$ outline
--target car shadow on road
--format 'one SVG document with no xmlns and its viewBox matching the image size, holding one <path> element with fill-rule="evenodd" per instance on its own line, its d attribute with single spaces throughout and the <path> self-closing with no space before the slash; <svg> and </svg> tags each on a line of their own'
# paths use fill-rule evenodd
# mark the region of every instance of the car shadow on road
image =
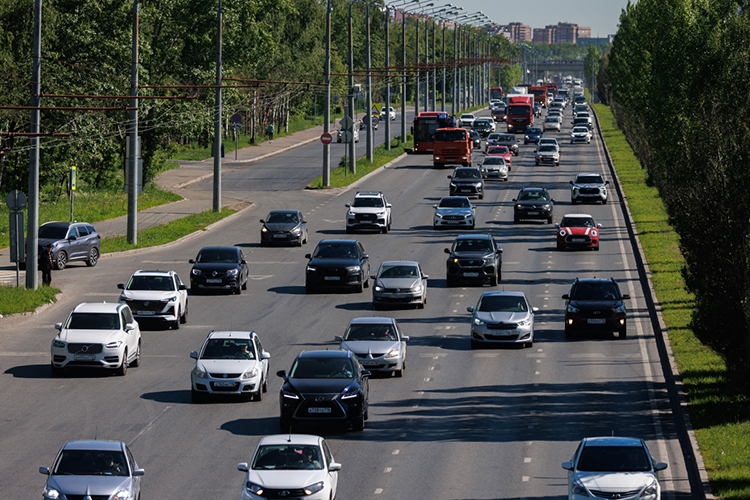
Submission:
<svg viewBox="0 0 750 500">
<path fill-rule="evenodd" d="M 306 293 L 304 285 L 292 285 L 288 286 L 270 287 L 267 291 L 280 294 L 297 295 L 305 295 Z"/>
<path fill-rule="evenodd" d="M 341 304 L 336 305 L 335 308 L 338 309 L 353 311 L 362 311 L 364 310 L 369 311 L 373 310 L 371 300 L 366 302 L 357 302 Z"/>
<path fill-rule="evenodd" d="M 260 418 L 250 418 L 238 419 L 226 422 L 220 426 L 221 430 L 226 431 L 239 436 L 262 436 L 272 434 L 277 434 L 279 431 L 279 421 L 278 417 L 264 417 Z"/>
<path fill-rule="evenodd" d="M 67 368 L 58 376 L 53 376 L 49 364 L 39 364 L 35 365 L 22 365 L 13 367 L 8 369 L 3 373 L 11 375 L 15 378 L 34 379 L 80 378 L 103 378 L 117 375 L 114 370 L 100 369 L 74 368 Z"/>
</svg>

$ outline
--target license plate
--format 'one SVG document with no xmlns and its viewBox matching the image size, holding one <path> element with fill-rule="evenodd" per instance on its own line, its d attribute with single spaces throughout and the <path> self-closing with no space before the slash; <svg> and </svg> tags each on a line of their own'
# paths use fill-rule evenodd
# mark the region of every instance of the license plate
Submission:
<svg viewBox="0 0 750 500">
<path fill-rule="evenodd" d="M 514 332 L 505 330 L 502 330 L 498 331 L 493 331 L 492 334 L 498 336 L 509 336 L 514 334 Z"/>
<path fill-rule="evenodd" d="M 206 283 L 213 284 L 222 283 L 222 279 L 218 278 L 208 278 L 207 280 L 206 278 Z"/>
<path fill-rule="evenodd" d="M 461 192 L 471 192 L 471 189 L 465 188 L 464 188 L 459 191 Z"/>
<path fill-rule="evenodd" d="M 331 413 L 331 408 L 329 407 L 312 407 L 308 408 L 308 413 Z"/>
<path fill-rule="evenodd" d="M 231 381 L 215 381 L 214 384 L 217 387 L 233 387 L 235 384 L 235 382 Z"/>
<path fill-rule="evenodd" d="M 150 315 L 155 315 L 155 311 L 137 311 L 136 314 L 139 315 L 145 316 Z"/>
<path fill-rule="evenodd" d="M 588 320 L 588 324 L 605 324 L 606 322 L 606 320 L 602 318 L 591 318 L 589 319 Z"/>
<path fill-rule="evenodd" d="M 586 241 L 585 238 L 571 238 L 571 242 L 577 243 L 581 243 Z"/>
<path fill-rule="evenodd" d="M 361 364 L 364 366 L 375 366 L 379 364 L 378 361 L 374 361 L 361 361 Z"/>
<path fill-rule="evenodd" d="M 333 281 L 340 280 L 340 277 L 338 276 L 327 276 L 323 278 L 325 279 L 323 280 Z"/>
<path fill-rule="evenodd" d="M 96 359 L 94 354 L 76 354 L 74 358 L 76 360 L 88 361 L 92 361 Z"/>
<path fill-rule="evenodd" d="M 404 298 L 408 297 L 404 294 L 400 294 L 392 293 L 394 294 L 389 294 L 389 297 L 391 298 L 398 299 Z"/>
<path fill-rule="evenodd" d="M 271 236 L 275 239 L 286 239 L 286 235 L 284 234 L 275 234 Z"/>
<path fill-rule="evenodd" d="M 479 273 L 477 272 L 467 272 L 463 273 L 463 276 L 468 277 L 478 277 L 479 275 Z"/>
<path fill-rule="evenodd" d="M 539 215 L 539 212 L 537 211 L 530 211 L 529 210 L 528 215 Z"/>
</svg>

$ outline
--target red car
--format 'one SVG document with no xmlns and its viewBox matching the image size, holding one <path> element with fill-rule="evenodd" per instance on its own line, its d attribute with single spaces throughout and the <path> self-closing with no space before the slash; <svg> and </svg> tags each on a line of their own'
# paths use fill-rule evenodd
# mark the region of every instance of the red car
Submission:
<svg viewBox="0 0 750 500">
<path fill-rule="evenodd" d="M 560 223 L 556 224 L 557 232 L 557 250 L 569 248 L 592 248 L 597 251 L 599 250 L 599 240 L 601 224 L 596 224 L 592 216 L 587 214 L 566 214 Z"/>
<path fill-rule="evenodd" d="M 505 159 L 508 166 L 508 171 L 512 170 L 511 169 L 511 165 L 513 154 L 507 146 L 491 146 L 486 149 L 485 155 L 496 155 L 501 156 Z"/>
</svg>

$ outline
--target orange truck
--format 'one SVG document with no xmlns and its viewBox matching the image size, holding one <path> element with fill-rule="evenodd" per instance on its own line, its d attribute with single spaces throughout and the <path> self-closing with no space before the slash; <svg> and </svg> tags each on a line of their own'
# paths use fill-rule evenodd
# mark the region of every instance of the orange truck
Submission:
<svg viewBox="0 0 750 500">
<path fill-rule="evenodd" d="M 542 107 L 546 107 L 547 97 L 547 86 L 530 86 L 529 89 L 529 93 L 534 95 L 534 103 L 538 102 Z"/>
<path fill-rule="evenodd" d="M 449 164 L 460 164 L 464 166 L 469 166 L 471 161 L 472 141 L 468 130 L 461 128 L 439 128 L 435 133 L 433 155 L 433 164 L 435 168 L 440 168 Z"/>
</svg>

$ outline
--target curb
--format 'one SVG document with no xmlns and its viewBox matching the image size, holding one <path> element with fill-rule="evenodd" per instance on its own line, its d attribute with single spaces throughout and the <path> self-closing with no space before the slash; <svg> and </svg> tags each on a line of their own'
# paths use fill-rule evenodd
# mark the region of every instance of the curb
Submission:
<svg viewBox="0 0 750 500">
<path fill-rule="evenodd" d="M 692 454 L 683 457 L 686 461 L 686 465 L 692 465 L 693 472 L 700 480 L 700 490 L 704 499 L 709 500 L 714 500 L 714 496 L 691 421 L 682 381 L 675 362 L 666 324 L 662 316 L 661 307 L 657 299 L 651 277 L 651 273 L 641 244 L 634 226 L 633 220 L 628 203 L 622 192 L 619 178 L 601 130 L 598 115 L 592 107 L 592 111 L 597 123 L 597 131 L 602 142 L 605 155 L 610 171 L 617 181 L 616 186 L 626 220 L 627 229 L 635 248 L 637 265 L 643 270 L 643 275 L 640 279 L 647 283 L 647 307 L 652 316 L 652 328 L 656 339 L 662 341 L 664 350 L 667 356 L 671 378 L 665 377 L 666 386 L 671 385 L 674 389 L 674 401 L 672 406 L 680 416 L 684 431 L 688 438 Z M 664 366 L 665 362 L 660 355 L 660 364 L 664 372 L 668 371 Z"/>
<path fill-rule="evenodd" d="M 5 320 L 9 320 L 42 313 L 42 312 L 51 307 L 58 304 L 63 296 L 63 291 L 55 295 L 53 302 L 49 302 L 41 305 L 32 311 L 22 312 L 5 315 L 0 314 L 0 319 Z"/>
<path fill-rule="evenodd" d="M 139 248 L 117 252 L 111 252 L 103 254 L 99 257 L 101 258 L 117 256 L 124 256 L 138 254 L 157 249 L 166 249 L 192 239 L 206 232 L 210 231 L 235 218 L 255 207 L 255 203 L 250 203 L 248 206 L 236 212 L 201 229 L 188 234 L 176 240 L 160 245 Z"/>
<path fill-rule="evenodd" d="M 352 189 L 357 187 L 366 180 L 383 169 L 386 169 L 392 165 L 400 161 L 409 154 L 406 152 L 401 155 L 361 177 L 347 186 L 332 188 L 312 188 L 306 187 L 305 190 L 324 192 L 330 192 L 333 190 L 340 190 L 340 192 L 334 196 L 337 197 Z"/>
</svg>

